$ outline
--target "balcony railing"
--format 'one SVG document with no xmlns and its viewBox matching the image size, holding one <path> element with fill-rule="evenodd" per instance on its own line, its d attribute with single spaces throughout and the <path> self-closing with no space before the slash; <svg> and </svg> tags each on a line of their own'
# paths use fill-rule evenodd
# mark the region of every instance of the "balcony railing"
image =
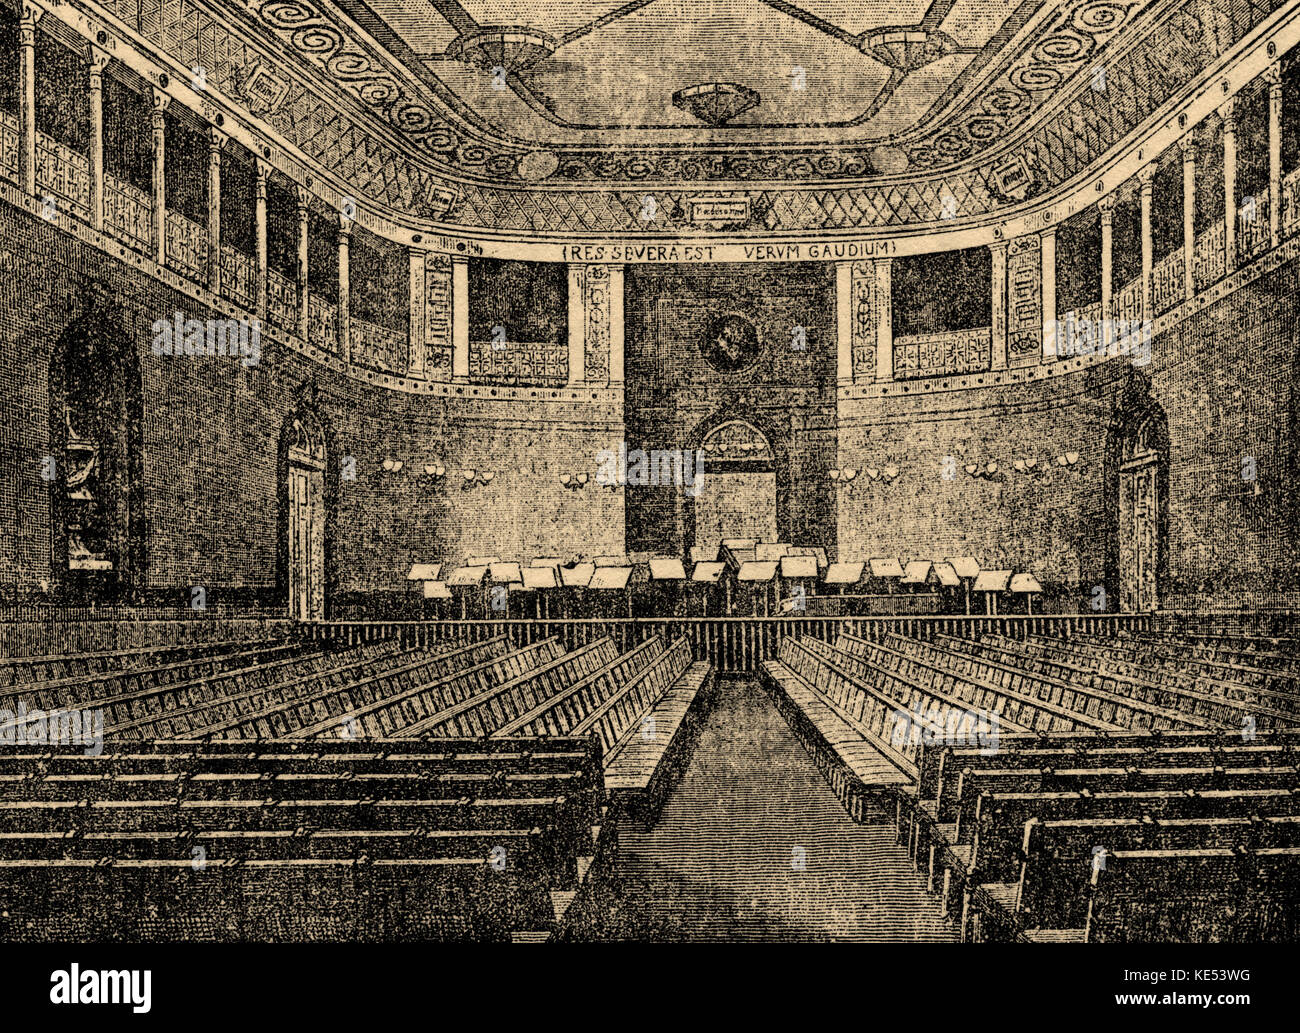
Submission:
<svg viewBox="0 0 1300 1033">
<path fill-rule="evenodd" d="M 169 209 L 166 214 L 166 243 L 165 258 L 168 267 L 194 281 L 201 283 L 205 282 L 208 244 L 206 229 L 178 212 Z"/>
<path fill-rule="evenodd" d="M 20 129 L 17 118 L 8 112 L 0 111 L 0 164 L 11 179 L 17 180 L 19 143 Z"/>
<path fill-rule="evenodd" d="M 948 375 L 957 375 L 988 370 L 991 365 L 991 327 L 982 327 L 964 330 L 900 336 L 894 339 L 894 375 L 897 380 Z"/>
<path fill-rule="evenodd" d="M 1281 232 L 1283 237 L 1288 237 L 1300 230 L 1300 167 L 1285 176 L 1282 182 L 1282 205 Z"/>
<path fill-rule="evenodd" d="M 1182 248 L 1178 248 L 1156 263 L 1153 269 L 1152 288 L 1152 299 L 1153 315 L 1164 313 L 1182 301 L 1185 295 L 1185 253 Z"/>
<path fill-rule="evenodd" d="M 508 341 L 498 346 L 490 342 L 471 341 L 469 351 L 469 373 L 471 379 L 482 382 L 515 385 L 558 385 L 566 383 L 568 375 L 567 345 L 556 342 L 524 342 Z"/>
<path fill-rule="evenodd" d="M 298 306 L 299 302 L 297 285 L 273 269 L 267 268 L 267 317 L 272 324 L 286 331 L 297 332 Z"/>
<path fill-rule="evenodd" d="M 308 299 L 308 339 L 314 346 L 330 351 L 337 351 L 337 306 L 309 292 Z"/>
<path fill-rule="evenodd" d="M 42 196 L 49 195 L 55 199 L 56 204 L 69 208 L 76 216 L 84 221 L 89 219 L 90 178 L 88 161 L 86 157 L 70 149 L 43 133 L 37 133 L 36 176 L 38 191 Z"/>
<path fill-rule="evenodd" d="M 298 628 L 305 639 L 353 645 L 395 638 L 407 648 L 478 642 L 505 635 L 518 649 L 548 637 L 558 637 L 568 652 L 607 637 L 612 638 L 622 653 L 653 636 L 682 635 L 689 637 L 695 657 L 709 661 L 720 673 L 749 674 L 761 669 L 763 662 L 777 658 L 783 638 L 814 638 L 830 642 L 843 633 L 877 642 L 892 633 L 929 640 L 940 634 L 974 639 L 990 633 L 1020 638 L 1032 635 L 1112 634 L 1120 630 L 1138 631 L 1150 628 L 1153 618 L 1147 614 L 1071 615 L 970 616 L 756 617 L 516 620 L 395 620 L 304 622 Z"/>
<path fill-rule="evenodd" d="M 151 200 L 143 190 L 107 174 L 104 189 L 104 223 L 106 232 L 136 250 L 145 253 L 149 252 L 152 237 L 151 220 Z"/>
<path fill-rule="evenodd" d="M 1269 198 L 1267 192 L 1247 198 L 1239 208 L 1238 217 L 1238 256 L 1239 264 L 1247 263 L 1268 249 L 1271 244 L 1269 205 Z"/>
<path fill-rule="evenodd" d="M 1141 322 L 1142 318 L 1142 278 L 1139 276 L 1122 288 L 1114 300 L 1114 318 L 1122 326 L 1131 327 Z"/>
<path fill-rule="evenodd" d="M 354 363 L 382 371 L 405 374 L 407 368 L 408 334 L 358 319 L 354 316 L 350 322 L 351 358 Z"/>
<path fill-rule="evenodd" d="M 221 245 L 221 294 L 250 311 L 256 308 L 257 286 L 257 271 L 255 259 L 227 245 Z"/>
<path fill-rule="evenodd" d="M 1225 245 L 1225 228 L 1223 220 L 1219 220 L 1196 239 L 1193 267 L 1196 290 L 1201 290 L 1215 283 L 1226 275 Z"/>
<path fill-rule="evenodd" d="M 1054 345 L 1056 358 L 1064 358 L 1080 354 L 1091 354 L 1100 346 L 1101 334 L 1102 306 L 1100 300 L 1058 315 L 1057 335 Z M 1054 357 L 1045 352 L 1045 358 Z"/>
</svg>

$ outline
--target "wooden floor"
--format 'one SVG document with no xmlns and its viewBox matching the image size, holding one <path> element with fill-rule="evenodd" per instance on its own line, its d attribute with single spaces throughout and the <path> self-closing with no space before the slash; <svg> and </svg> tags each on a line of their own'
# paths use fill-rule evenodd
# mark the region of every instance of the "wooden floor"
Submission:
<svg viewBox="0 0 1300 1033">
<path fill-rule="evenodd" d="M 892 825 L 857 825 L 850 820 L 759 685 L 751 679 L 727 680 L 719 684 L 717 704 L 706 719 L 695 755 L 650 833 L 620 830 L 620 890 L 603 938 L 675 941 L 941 941 L 956 939 L 895 838 Z M 795 870 L 796 846 L 803 849 L 805 870 Z"/>
</svg>

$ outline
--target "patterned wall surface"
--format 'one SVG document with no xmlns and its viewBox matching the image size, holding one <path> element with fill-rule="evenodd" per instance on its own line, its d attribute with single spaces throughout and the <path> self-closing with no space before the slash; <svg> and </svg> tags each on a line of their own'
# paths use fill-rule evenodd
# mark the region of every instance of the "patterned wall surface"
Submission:
<svg viewBox="0 0 1300 1033">
<path fill-rule="evenodd" d="M 585 380 L 594 383 L 607 383 L 609 379 L 611 328 L 611 318 L 610 269 L 605 265 L 589 265 L 585 268 L 583 280 L 583 293 L 585 328 Z"/>
<path fill-rule="evenodd" d="M 1038 363 L 1042 349 L 1042 290 L 1041 243 L 1038 234 L 1030 234 L 1011 241 L 1008 247 L 1007 272 L 1007 335 L 1008 367 L 1014 367 Z"/>
<path fill-rule="evenodd" d="M 450 256 L 434 254 L 429 254 L 426 259 L 426 332 L 425 377 L 432 380 L 450 380 L 452 368 L 452 262 Z"/>
<path fill-rule="evenodd" d="M 853 264 L 851 282 L 853 379 L 859 382 L 873 382 L 876 375 L 876 357 L 878 314 L 875 297 L 875 267 L 873 262 L 858 262 Z"/>
</svg>

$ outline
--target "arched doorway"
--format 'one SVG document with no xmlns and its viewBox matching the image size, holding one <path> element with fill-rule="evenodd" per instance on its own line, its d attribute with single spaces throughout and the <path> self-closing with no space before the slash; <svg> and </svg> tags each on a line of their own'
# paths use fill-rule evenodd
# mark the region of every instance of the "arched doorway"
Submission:
<svg viewBox="0 0 1300 1033">
<path fill-rule="evenodd" d="M 1149 386 L 1144 377 L 1131 377 L 1111 428 L 1109 450 L 1113 466 L 1109 496 L 1117 538 L 1114 554 L 1121 612 L 1148 612 L 1159 608 L 1167 569 L 1168 432 L 1166 415 L 1149 394 Z"/>
<path fill-rule="evenodd" d="M 89 310 L 66 329 L 55 344 L 50 367 L 50 454 L 42 459 L 42 474 L 51 484 L 52 562 L 54 577 L 61 590 L 82 599 L 131 599 L 140 586 L 143 549 L 141 498 L 141 385 L 137 356 L 99 290 L 91 289 Z"/>
<path fill-rule="evenodd" d="M 703 472 L 693 504 L 694 546 L 713 547 L 728 539 L 755 539 L 761 542 L 777 542 L 777 487 L 773 451 L 767 438 L 749 422 L 734 420 L 719 425 L 707 433 L 699 446 L 703 456 Z"/>
<path fill-rule="evenodd" d="M 301 411 L 291 417 L 285 430 L 287 459 L 286 470 L 287 511 L 288 611 L 291 619 L 318 620 L 325 617 L 325 573 L 326 517 L 325 494 L 326 446 L 323 429 L 312 413 Z"/>
</svg>

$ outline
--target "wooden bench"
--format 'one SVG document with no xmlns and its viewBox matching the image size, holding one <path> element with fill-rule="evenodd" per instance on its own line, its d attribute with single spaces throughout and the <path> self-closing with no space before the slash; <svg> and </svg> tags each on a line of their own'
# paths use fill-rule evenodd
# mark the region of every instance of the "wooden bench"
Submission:
<svg viewBox="0 0 1300 1033">
<path fill-rule="evenodd" d="M 1300 882 L 1300 847 L 1269 847 L 1253 849 L 1212 848 L 1199 850 L 1118 851 L 1108 856 L 1105 867 L 1094 868 L 1086 926 L 1072 933 L 1083 942 L 1209 943 L 1293 943 L 1300 938 L 1300 903 L 1294 889 Z M 1039 930 L 1026 938 L 1040 940 L 1045 931 Z"/>
<path fill-rule="evenodd" d="M 1241 728 L 1247 719 L 1253 718 L 1261 728 L 1300 723 L 1300 717 L 1287 706 L 1280 708 L 1264 705 L 1253 692 L 1249 700 L 1232 694 L 1194 689 L 1181 682 L 1162 683 L 1153 680 L 1117 674 L 1102 665 L 1084 665 L 1072 661 L 1010 648 L 985 641 L 976 642 L 951 636 L 937 635 L 935 639 L 954 652 L 963 652 L 1065 682 L 1071 681 L 1205 719 L 1207 723 L 1230 728 Z M 1293 701 L 1300 708 L 1300 696 Z"/>
<path fill-rule="evenodd" d="M 360 680 L 426 655 L 422 649 L 399 650 L 394 642 L 382 642 L 356 648 L 333 659 L 315 658 L 277 670 L 252 669 L 216 679 L 188 683 L 175 693 L 159 694 L 150 698 L 140 713 L 129 719 L 105 723 L 105 738 L 116 740 L 178 737 L 193 737 L 199 727 L 219 716 L 238 712 L 245 707 L 256 708 L 268 701 L 298 696 L 323 683 L 335 685 L 346 684 L 352 679 Z"/>
<path fill-rule="evenodd" d="M 228 652 L 260 649 L 267 650 L 286 644 L 280 641 L 263 641 L 239 639 L 180 645 L 165 645 L 106 651 L 0 658 L 0 692 L 12 687 L 36 689 L 43 683 L 59 680 L 111 675 L 115 673 L 165 666 L 178 662 L 194 661 Z"/>
<path fill-rule="evenodd" d="M 394 734 L 405 737 L 487 735 L 551 698 L 566 688 L 612 662 L 617 655 L 612 638 L 603 638 L 558 657 L 528 672 L 461 701 L 403 728 L 396 730 Z"/>
<path fill-rule="evenodd" d="M 1175 709 L 1159 706 L 1140 699 L 1073 681 L 1066 681 L 981 657 L 967 651 L 955 651 L 903 636 L 887 634 L 884 640 L 904 654 L 984 684 L 1028 694 L 1033 698 L 1125 728 L 1142 728 L 1183 730 L 1215 727 L 1215 722 Z"/>
<path fill-rule="evenodd" d="M 690 642 L 681 636 L 626 680 L 619 690 L 595 706 L 570 730 L 573 735 L 594 734 L 603 746 L 606 788 L 614 816 L 651 826 L 665 798 L 689 760 L 704 703 L 713 690 L 712 669 L 707 663 L 693 664 Z"/>
<path fill-rule="evenodd" d="M 566 735 L 595 710 L 617 695 L 630 679 L 660 656 L 664 650 L 663 640 L 657 636 L 652 637 L 558 693 L 550 697 L 493 732 L 492 737 L 512 736 L 518 734 L 543 735 Z"/>
<path fill-rule="evenodd" d="M 892 739 L 900 701 L 887 695 L 824 658 L 808 640 L 783 639 L 778 660 L 762 664 L 762 682 L 772 696 L 776 706 L 827 781 L 837 798 L 856 822 L 883 815 L 896 815 L 895 789 L 913 782 L 915 769 L 905 742 L 895 746 Z"/>
<path fill-rule="evenodd" d="M 308 929 L 321 919 L 312 902 L 366 914 L 368 890 L 333 881 L 339 872 L 402 870 L 432 903 L 462 884 L 470 890 L 445 917 L 465 923 L 468 938 L 535 939 L 561 934 L 590 913 L 597 889 L 591 873 L 610 864 L 617 837 L 602 822 L 601 747 L 596 737 L 518 737 L 507 740 L 450 740 L 330 746 L 298 742 L 244 744 L 150 743 L 137 750 L 98 757 L 27 749 L 0 756 L 0 887 L 40 886 L 49 898 L 44 908 L 23 908 L 18 926 L 0 919 L 0 934 L 20 940 L 50 939 L 78 913 L 87 928 L 103 921 L 107 935 L 132 940 L 162 912 L 181 924 L 203 923 L 224 911 L 204 878 L 216 872 L 225 893 L 270 892 L 286 911 L 299 907 L 285 881 L 312 900 L 287 926 L 286 938 L 314 939 Z M 129 905 L 109 920 L 94 896 L 101 875 Z M 356 927 L 354 939 L 385 939 L 385 921 L 370 915 Z M 418 937 L 425 916 L 398 917 L 398 927 Z M 410 886 L 383 883 L 400 897 Z M 264 872 L 276 872 L 280 883 L 266 883 Z"/>
<path fill-rule="evenodd" d="M 996 877 L 977 873 L 965 882 L 961 910 L 963 935 L 969 930 L 979 939 L 981 915 L 1007 915 L 1014 907 L 1015 859 L 1023 845 L 1024 829 L 1030 821 L 1075 821 L 1087 819 L 1152 818 L 1178 819 L 1236 817 L 1243 815 L 1274 816 L 1300 816 L 1300 789 L 1289 787 L 1259 788 L 1233 788 L 1130 790 L 1095 792 L 1074 791 L 993 793 L 983 796 L 978 805 L 976 838 L 981 859 L 997 858 L 984 866 L 984 871 L 1000 866 Z"/>
<path fill-rule="evenodd" d="M 311 721 L 287 733 L 289 739 L 321 738 L 343 734 L 375 739 L 404 734 L 402 730 L 448 707 L 490 691 L 496 686 L 553 662 L 563 652 L 558 639 L 551 637 L 433 678 L 422 675 L 419 671 L 403 671 L 390 680 L 387 692 L 381 694 L 372 702 L 355 707 L 338 716 Z"/>
<path fill-rule="evenodd" d="M 1161 680 L 1163 684 L 1190 684 L 1197 688 L 1249 701 L 1256 697 L 1262 702 L 1272 699 L 1273 705 L 1283 708 L 1300 693 L 1300 685 L 1288 677 L 1277 678 L 1275 672 L 1255 671 L 1231 665 L 1187 660 L 1138 649 L 1110 640 L 1080 640 L 1045 637 L 1035 637 L 1024 641 L 1024 648 L 1043 650 L 1075 658 L 1079 662 L 1103 666 L 1098 669 L 1111 669 L 1120 674 Z M 1244 690 L 1252 690 L 1260 695 L 1251 698 Z"/>
<path fill-rule="evenodd" d="M 1025 730 L 1060 731 L 1086 729 L 1123 731 L 1127 726 L 1103 719 L 1094 713 L 1080 712 L 1047 699 L 1040 699 L 1031 691 L 1026 691 L 1021 680 L 1008 679 L 1007 684 L 997 684 L 969 675 L 962 674 L 899 649 L 843 635 L 836 639 L 849 651 L 883 671 L 908 677 L 923 688 L 936 689 L 958 699 L 968 708 L 998 713 L 1001 721 Z"/>
<path fill-rule="evenodd" d="M 79 700 L 78 708 L 104 710 L 105 728 L 120 726 L 129 729 L 134 721 L 143 721 L 152 716 L 207 701 L 223 691 L 240 692 L 254 686 L 265 687 L 278 679 L 309 671 L 327 671 L 351 660 L 389 655 L 397 649 L 395 642 L 376 642 L 353 652 L 311 650 L 245 664 L 207 676 L 125 692 L 106 692 Z"/>
<path fill-rule="evenodd" d="M 8 942 L 352 942 L 375 943 L 456 942 L 531 942 L 568 936 L 578 890 L 555 890 L 540 879 L 494 868 L 491 858 L 311 858 L 211 861 L 197 873 L 191 859 L 119 858 L 110 856 L 94 859 L 0 859 L 0 891 L 8 905 L 0 920 L 0 938 Z M 103 901 L 130 901 L 130 907 L 103 907 Z"/>
<path fill-rule="evenodd" d="M 1199 789 L 1237 790 L 1242 789 L 1286 788 L 1297 783 L 1296 769 L 1267 767 L 1232 769 L 1167 767 L 1117 769 L 1097 767 L 1068 770 L 992 769 L 963 771 L 960 782 L 956 823 L 929 825 L 930 887 L 938 886 L 941 874 L 945 908 L 950 909 L 955 896 L 973 882 L 1005 883 L 1014 879 L 1019 853 L 1019 830 L 999 815 L 989 813 L 990 801 L 999 794 L 1028 794 L 1070 791 L 1099 796 L 1109 793 L 1184 792 Z"/>
<path fill-rule="evenodd" d="M 30 683 L 20 683 L 0 689 L 0 708 L 13 709 L 20 700 L 30 709 L 52 709 L 60 707 L 85 706 L 94 700 L 115 696 L 128 697 L 176 684 L 217 676 L 225 672 L 266 664 L 278 660 L 337 651 L 303 643 L 288 642 L 271 645 L 248 644 L 246 648 L 223 650 L 178 658 L 169 662 L 102 673 L 91 673 Z"/>
<path fill-rule="evenodd" d="M 1030 821 L 1025 825 L 1019 878 L 1015 884 L 1014 908 L 1005 914 L 982 917 L 982 928 L 1001 927 L 1000 939 L 1013 939 L 1031 930 L 1081 928 L 1087 925 L 1087 908 L 1093 867 L 1106 864 L 1108 856 L 1118 850 L 1150 850 L 1300 846 L 1300 815 L 1173 819 L 1145 815 L 1140 818 L 1110 818 L 1069 821 Z M 985 887 L 987 897 L 994 899 L 1005 896 L 1001 888 Z"/>
<path fill-rule="evenodd" d="M 315 679 L 304 679 L 287 692 L 275 694 L 259 708 L 251 700 L 212 708 L 193 723 L 187 735 L 229 738 L 277 738 L 290 735 L 307 725 L 315 726 L 332 719 L 338 722 L 337 735 L 356 735 L 359 726 L 344 719 L 361 708 L 390 701 L 412 682 L 427 684 L 428 679 L 438 680 L 508 656 L 508 644 L 503 636 L 467 646 L 444 645 L 428 650 L 413 650 L 400 654 L 391 661 Z"/>
</svg>

